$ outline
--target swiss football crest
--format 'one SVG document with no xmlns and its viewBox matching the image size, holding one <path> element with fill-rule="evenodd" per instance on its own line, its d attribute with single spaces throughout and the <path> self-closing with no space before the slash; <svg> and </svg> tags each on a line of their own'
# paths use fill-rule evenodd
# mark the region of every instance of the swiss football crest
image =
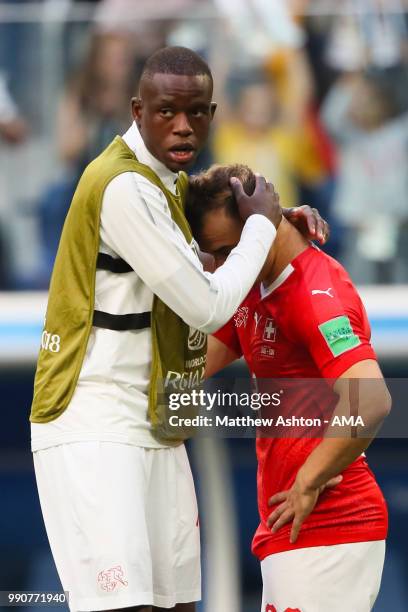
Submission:
<svg viewBox="0 0 408 612">
<path fill-rule="evenodd" d="M 234 317 L 234 321 L 235 325 L 237 328 L 242 327 L 246 327 L 247 322 L 248 318 L 249 308 L 245 306 L 243 306 L 238 308 Z"/>
<path fill-rule="evenodd" d="M 102 589 L 108 591 L 113 591 L 119 583 L 124 586 L 128 586 L 128 582 L 125 578 L 123 570 L 121 566 L 116 566 L 100 572 L 98 575 L 98 583 Z"/>
</svg>

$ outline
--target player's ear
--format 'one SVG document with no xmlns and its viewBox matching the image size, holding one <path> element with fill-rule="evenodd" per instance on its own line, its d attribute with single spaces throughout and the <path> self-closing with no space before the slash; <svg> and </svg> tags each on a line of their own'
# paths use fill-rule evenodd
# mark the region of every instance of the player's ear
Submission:
<svg viewBox="0 0 408 612">
<path fill-rule="evenodd" d="M 133 97 L 131 100 L 131 107 L 132 115 L 139 128 L 140 126 L 142 111 L 142 101 L 140 97 Z"/>
<path fill-rule="evenodd" d="M 210 106 L 210 116 L 212 120 L 214 117 L 217 106 L 217 103 L 213 102 L 212 102 Z"/>
</svg>

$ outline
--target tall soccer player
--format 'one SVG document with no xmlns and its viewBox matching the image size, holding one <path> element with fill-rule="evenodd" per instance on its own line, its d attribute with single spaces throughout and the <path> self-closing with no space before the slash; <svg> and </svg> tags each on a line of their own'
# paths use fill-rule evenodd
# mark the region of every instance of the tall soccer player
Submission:
<svg viewBox="0 0 408 612">
<path fill-rule="evenodd" d="M 282 612 L 290 609 L 299 612 L 370 612 L 378 593 L 383 567 L 387 526 L 387 511 L 385 501 L 363 454 L 373 436 L 373 432 L 363 439 L 358 437 L 311 437 L 305 430 L 305 437 L 259 437 L 256 443 L 258 462 L 258 502 L 260 523 L 253 540 L 253 552 L 260 559 L 263 579 L 262 612 Z M 210 339 L 207 363 L 207 376 L 211 375 L 243 355 L 253 376 L 261 383 L 267 379 L 329 379 L 327 384 L 294 386 L 286 407 L 289 413 L 295 406 L 308 416 L 319 411 L 324 414 L 344 412 L 357 381 L 349 385 L 351 379 L 359 379 L 359 411 L 374 432 L 389 411 L 390 398 L 370 342 L 370 328 L 363 305 L 349 277 L 340 264 L 309 243 L 283 219 L 257 282 L 232 319 Z M 230 186 L 232 176 L 240 178 L 247 193 L 252 193 L 256 178 L 246 166 L 214 167 L 205 173 L 192 178 L 187 213 L 193 231 L 201 247 L 214 256 L 220 266 L 238 243 L 243 227 Z M 239 181 L 234 183 L 234 193 L 242 200 L 244 192 Z M 333 478 L 336 487 L 324 487 Z"/>
<path fill-rule="evenodd" d="M 64 590 L 68 591 L 71 611 L 134 609 L 143 612 L 161 609 L 192 612 L 200 595 L 200 549 L 195 490 L 184 445 L 168 432 L 157 392 L 169 373 L 200 380 L 205 362 L 206 335 L 225 323 L 249 291 L 264 262 L 282 215 L 279 204 L 266 180 L 259 178 L 254 197 L 238 205 L 245 225 L 239 244 L 223 266 L 212 275 L 203 271 L 184 212 L 187 177 L 185 172 L 205 143 L 215 108 L 212 98 L 213 83 L 209 67 L 198 55 L 186 48 L 172 47 L 160 50 L 147 61 L 141 79 L 139 96 L 131 101 L 134 122 L 123 137 L 118 137 L 88 166 L 80 180 L 64 226 L 52 276 L 42 344 L 38 362 L 31 415 L 34 464 L 41 506 L 51 549 Z M 317 235 L 326 229 L 320 218 L 307 207 L 292 215 L 295 221 L 312 224 Z"/>
</svg>

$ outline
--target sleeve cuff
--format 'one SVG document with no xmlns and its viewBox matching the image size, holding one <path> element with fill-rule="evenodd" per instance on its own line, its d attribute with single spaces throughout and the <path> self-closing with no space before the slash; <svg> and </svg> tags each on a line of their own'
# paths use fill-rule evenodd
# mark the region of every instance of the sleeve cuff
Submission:
<svg viewBox="0 0 408 612">
<path fill-rule="evenodd" d="M 257 239 L 264 245 L 265 249 L 269 249 L 276 236 L 277 231 L 275 227 L 271 221 L 265 216 L 260 214 L 254 214 L 249 217 L 246 222 L 243 230 L 243 234 L 249 232 L 252 234 L 256 234 Z"/>
<path fill-rule="evenodd" d="M 376 353 L 370 345 L 357 347 L 349 352 L 344 354 L 341 358 L 336 360 L 329 364 L 323 369 L 322 374 L 325 379 L 332 379 L 333 383 L 347 370 L 354 365 L 362 361 L 371 359 L 377 361 Z"/>
</svg>

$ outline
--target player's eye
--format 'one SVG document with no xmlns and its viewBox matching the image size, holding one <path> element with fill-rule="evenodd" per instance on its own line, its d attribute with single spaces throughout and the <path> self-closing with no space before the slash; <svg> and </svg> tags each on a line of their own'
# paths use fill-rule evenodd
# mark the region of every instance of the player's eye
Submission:
<svg viewBox="0 0 408 612">
<path fill-rule="evenodd" d="M 207 109 L 202 108 L 198 108 L 191 111 L 191 115 L 195 118 L 200 118 L 204 116 L 208 115 L 208 113 Z"/>
<path fill-rule="evenodd" d="M 161 108 L 159 112 L 162 117 L 167 118 L 171 118 L 174 114 L 171 108 Z"/>
</svg>

